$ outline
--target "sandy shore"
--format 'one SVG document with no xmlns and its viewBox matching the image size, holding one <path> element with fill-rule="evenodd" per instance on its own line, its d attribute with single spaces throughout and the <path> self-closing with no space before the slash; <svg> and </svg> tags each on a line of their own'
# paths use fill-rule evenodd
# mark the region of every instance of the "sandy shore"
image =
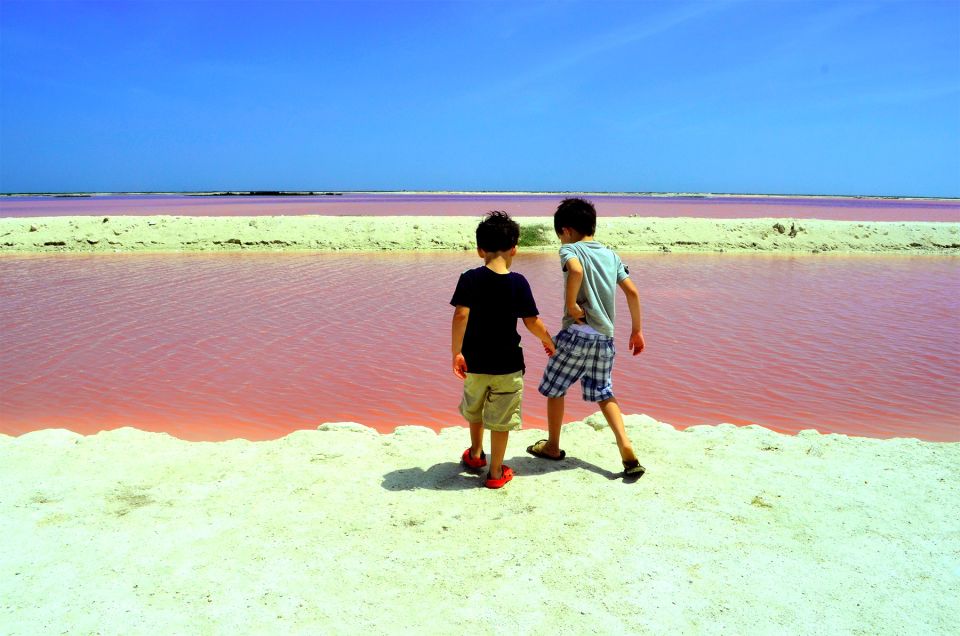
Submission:
<svg viewBox="0 0 960 636">
<path fill-rule="evenodd" d="M 851 438 L 808 431 L 789 437 L 756 427 L 695 427 L 682 433 L 643 416 L 631 416 L 627 424 L 648 473 L 630 484 L 617 475 L 618 457 L 609 432 L 580 423 L 568 425 L 563 441 L 570 458 L 553 464 L 522 453 L 543 431 L 527 430 L 512 436 L 507 457 L 519 476 L 502 491 L 488 491 L 456 462 L 467 441 L 466 430 L 404 427 L 387 436 L 356 425 L 326 425 L 272 442 L 191 443 L 128 428 L 86 437 L 56 429 L 0 439 L 0 633 L 64 633 L 419 633 L 862 634 L 949 634 L 960 622 L 960 444 Z"/>
<path fill-rule="evenodd" d="M 240 250 L 472 250 L 477 219 L 469 217 L 348 217 L 302 216 L 240 217 L 119 216 L 105 217 L 76 216 L 72 217 L 0 218 L 0 253 L 48 252 L 213 251 Z M 721 219 L 612 217 L 599 220 L 597 238 L 615 249 L 630 251 L 716 252 L 843 252 L 960 254 L 960 223 L 904 222 L 868 222 L 785 219 Z M 550 217 L 520 219 L 523 229 L 520 245 L 530 250 L 554 250 L 558 246 Z"/>
</svg>

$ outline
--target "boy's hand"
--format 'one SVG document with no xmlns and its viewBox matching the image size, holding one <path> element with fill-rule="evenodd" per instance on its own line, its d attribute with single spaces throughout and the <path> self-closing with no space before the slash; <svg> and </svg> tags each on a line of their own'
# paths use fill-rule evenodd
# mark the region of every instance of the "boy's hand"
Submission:
<svg viewBox="0 0 960 636">
<path fill-rule="evenodd" d="M 579 322 L 585 319 L 585 313 L 579 305 L 575 303 L 567 308 L 567 312 L 570 316 L 575 322 Z"/>
<path fill-rule="evenodd" d="M 642 331 L 632 331 L 629 342 L 629 348 L 634 356 L 640 354 L 643 350 L 645 346 L 645 343 Z"/>
<path fill-rule="evenodd" d="M 453 358 L 453 372 L 459 379 L 463 380 L 466 378 L 467 368 L 465 359 L 461 353 L 455 355 Z"/>
<path fill-rule="evenodd" d="M 548 356 L 548 357 L 552 357 L 556 351 L 556 347 L 552 339 L 547 341 L 542 341 L 543 346 L 544 350 Z"/>
</svg>

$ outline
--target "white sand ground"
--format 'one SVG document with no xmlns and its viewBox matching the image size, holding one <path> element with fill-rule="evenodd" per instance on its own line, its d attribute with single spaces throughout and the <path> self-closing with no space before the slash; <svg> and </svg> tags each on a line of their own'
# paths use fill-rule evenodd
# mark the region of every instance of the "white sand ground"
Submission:
<svg viewBox="0 0 960 636">
<path fill-rule="evenodd" d="M 77 217 L 0 218 L 0 253 L 42 252 L 216 251 L 221 250 L 473 250 L 477 217 L 354 217 L 296 216 L 238 217 L 123 216 Z M 878 252 L 960 254 L 960 223 L 906 222 L 863 222 L 786 219 L 726 219 L 610 217 L 599 219 L 597 238 L 615 249 L 635 251 L 718 252 Z M 555 250 L 558 245 L 550 217 L 520 217 L 523 249 Z"/>
<path fill-rule="evenodd" d="M 649 634 L 957 634 L 960 613 L 960 444 L 854 438 L 808 431 L 789 437 L 756 427 L 696 427 L 682 433 L 643 416 L 630 416 L 627 426 L 648 473 L 630 484 L 617 475 L 618 457 L 611 433 L 580 423 L 568 425 L 562 442 L 570 457 L 558 463 L 530 458 L 522 449 L 543 435 L 532 429 L 512 435 L 507 456 L 518 476 L 501 491 L 488 491 L 456 461 L 466 444 L 467 430 L 406 427 L 384 436 L 357 425 L 328 425 L 271 442 L 192 443 L 128 428 L 86 437 L 56 429 L 0 439 L 0 634 L 354 634 L 358 633 Z"/>
</svg>

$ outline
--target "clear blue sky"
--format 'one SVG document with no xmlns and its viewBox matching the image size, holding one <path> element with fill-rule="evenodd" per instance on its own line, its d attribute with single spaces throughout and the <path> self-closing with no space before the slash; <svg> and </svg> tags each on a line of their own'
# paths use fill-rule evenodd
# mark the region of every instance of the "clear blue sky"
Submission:
<svg viewBox="0 0 960 636">
<path fill-rule="evenodd" d="M 227 2 L 0 2 L 2 101 L 0 191 L 145 191 L 239 189 L 393 190 L 398 189 L 669 191 L 960 196 L 960 1 L 896 2 Z"/>
</svg>

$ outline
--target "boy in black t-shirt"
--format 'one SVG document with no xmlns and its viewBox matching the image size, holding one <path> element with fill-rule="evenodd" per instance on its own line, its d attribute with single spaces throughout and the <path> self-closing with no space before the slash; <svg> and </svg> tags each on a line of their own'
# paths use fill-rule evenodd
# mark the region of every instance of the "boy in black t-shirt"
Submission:
<svg viewBox="0 0 960 636">
<path fill-rule="evenodd" d="M 554 343 L 540 318 L 529 285 L 523 276 L 509 271 L 519 240 L 519 225 L 504 212 L 493 211 L 480 223 L 476 231 L 478 255 L 484 259 L 485 265 L 462 273 L 451 301 L 455 308 L 452 324 L 453 373 L 465 382 L 460 411 L 470 425 L 471 447 L 465 450 L 461 459 L 470 468 L 481 468 L 487 464 L 483 449 L 483 429 L 491 430 L 491 462 L 485 485 L 489 488 L 500 488 L 513 478 L 512 468 L 502 464 L 510 431 L 520 429 L 524 363 L 516 322 L 519 317 L 531 333 L 541 340 L 549 356 L 555 351 Z"/>
</svg>

